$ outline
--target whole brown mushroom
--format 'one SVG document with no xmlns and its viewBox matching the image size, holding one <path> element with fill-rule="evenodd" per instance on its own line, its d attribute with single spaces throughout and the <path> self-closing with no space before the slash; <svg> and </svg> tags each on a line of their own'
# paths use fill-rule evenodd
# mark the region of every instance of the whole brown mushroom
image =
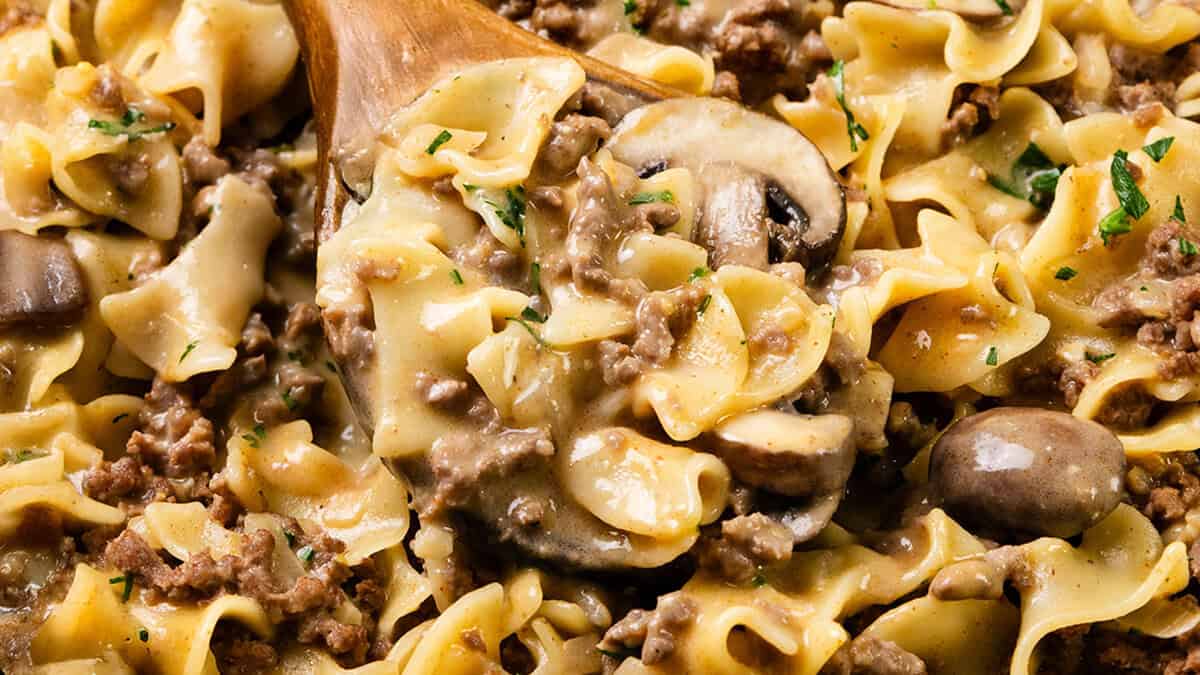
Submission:
<svg viewBox="0 0 1200 675">
<path fill-rule="evenodd" d="M 950 515 L 968 525 L 1037 536 L 1073 537 L 1106 517 L 1119 504 L 1126 461 L 1122 444 L 1105 426 L 1064 413 L 1035 408 L 1001 407 L 966 417 L 951 426 L 933 446 L 930 461 L 930 481 L 935 497 Z"/>
</svg>

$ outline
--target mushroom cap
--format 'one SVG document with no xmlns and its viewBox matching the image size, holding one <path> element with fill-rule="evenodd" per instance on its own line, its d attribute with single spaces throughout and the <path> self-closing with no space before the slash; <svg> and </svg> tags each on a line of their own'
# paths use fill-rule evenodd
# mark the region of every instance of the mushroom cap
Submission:
<svg viewBox="0 0 1200 675">
<path fill-rule="evenodd" d="M 713 432 L 713 451 L 729 466 L 731 473 L 742 482 L 783 495 L 801 497 L 841 494 L 853 468 L 855 457 L 852 420 L 842 415 L 804 415 L 766 409 L 734 417 L 720 424 Z"/>
<path fill-rule="evenodd" d="M 1000 407 L 963 418 L 951 426 L 933 446 L 930 462 L 930 480 L 935 497 L 954 518 L 973 525 L 1031 534 L 1066 538 L 1079 534 L 1107 516 L 1119 504 L 1125 469 L 1125 458 L 1122 443 L 1102 425 L 1061 412 L 1021 407 Z"/>
<path fill-rule="evenodd" d="M 999 3 L 994 0 L 936 0 L 932 6 L 928 0 L 876 0 L 879 2 L 896 8 L 921 11 L 928 10 L 944 10 L 957 14 L 965 19 L 977 21 L 995 19 L 1005 15 Z"/>
<path fill-rule="evenodd" d="M 63 326 L 73 323 L 80 318 L 87 303 L 87 293 L 79 266 L 69 247 L 60 239 L 33 236 L 14 231 L 0 232 L 0 327 L 15 325 Z"/>
<path fill-rule="evenodd" d="M 606 146 L 617 160 L 639 169 L 652 166 L 688 168 L 714 194 L 712 180 L 704 177 L 712 170 L 735 176 L 728 166 L 736 167 L 744 174 L 760 177 L 770 215 L 792 230 L 788 248 L 795 262 L 801 262 L 811 273 L 827 267 L 839 244 L 846 225 L 845 199 L 840 185 L 819 149 L 798 131 L 783 122 L 725 100 L 706 98 L 678 98 L 647 105 L 626 115 Z M 741 199 L 749 209 L 762 210 L 760 199 Z M 721 204 L 726 207 L 738 200 L 724 193 Z M 702 208 L 701 221 L 706 219 Z"/>
</svg>

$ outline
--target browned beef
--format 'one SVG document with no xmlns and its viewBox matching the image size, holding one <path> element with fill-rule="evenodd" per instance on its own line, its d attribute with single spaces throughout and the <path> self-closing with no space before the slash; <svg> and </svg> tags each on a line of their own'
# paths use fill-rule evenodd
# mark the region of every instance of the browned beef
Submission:
<svg viewBox="0 0 1200 675">
<path fill-rule="evenodd" d="M 720 536 L 704 536 L 697 548 L 700 564 L 721 577 L 734 583 L 741 584 L 751 580 L 759 571 L 761 567 L 790 559 L 794 543 L 794 536 L 791 530 L 762 513 L 754 513 L 721 522 Z"/>
<path fill-rule="evenodd" d="M 139 414 L 139 430 L 134 432 L 127 445 L 127 452 L 169 478 L 187 478 L 212 470 L 216 455 L 213 443 L 213 425 L 192 403 L 192 399 L 183 386 L 169 383 L 157 378 L 145 398 L 147 404 Z"/>
<path fill-rule="evenodd" d="M 665 661 L 675 650 L 677 635 L 692 623 L 697 612 L 694 601 L 681 592 L 674 592 L 659 597 L 655 609 L 650 611 L 635 609 L 608 629 L 597 648 L 612 653 L 620 653 L 641 645 L 641 659 L 644 664 L 651 665 Z"/>
</svg>

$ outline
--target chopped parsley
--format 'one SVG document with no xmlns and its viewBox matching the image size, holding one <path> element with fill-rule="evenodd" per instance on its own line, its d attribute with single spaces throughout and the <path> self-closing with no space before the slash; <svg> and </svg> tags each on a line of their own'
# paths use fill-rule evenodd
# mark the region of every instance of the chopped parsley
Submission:
<svg viewBox="0 0 1200 675">
<path fill-rule="evenodd" d="M 602 655 L 621 661 L 627 658 L 638 656 L 638 652 L 631 648 L 624 648 L 617 650 L 611 650 L 597 647 L 597 651 Z"/>
<path fill-rule="evenodd" d="M 299 405 L 299 401 L 296 400 L 290 395 L 290 388 L 281 392 L 281 397 L 286 406 L 289 411 L 294 411 Z"/>
<path fill-rule="evenodd" d="M 1123 234 L 1129 233 L 1132 229 L 1129 217 L 1124 208 L 1119 205 L 1117 208 L 1105 216 L 1100 222 L 1098 226 L 1099 233 L 1104 245 L 1108 246 L 1112 237 Z"/>
<path fill-rule="evenodd" d="M 449 274 L 452 281 L 455 285 L 460 286 L 464 285 L 464 281 L 462 275 L 458 269 L 452 269 Z"/>
<path fill-rule="evenodd" d="M 312 547 L 305 545 L 297 551 L 297 557 L 306 563 L 310 563 L 314 559 L 315 553 Z"/>
<path fill-rule="evenodd" d="M 634 195 L 629 201 L 629 205 L 638 205 L 659 202 L 670 203 L 674 203 L 674 196 L 670 189 L 658 192 L 640 192 Z"/>
<path fill-rule="evenodd" d="M 1011 168 L 1008 180 L 995 176 L 988 176 L 988 183 L 997 189 L 1019 199 L 1024 199 L 1041 209 L 1048 209 L 1053 201 L 1058 182 L 1066 165 L 1055 165 L 1036 143 L 1030 142 Z"/>
<path fill-rule="evenodd" d="M 522 311 L 520 315 L 525 320 L 540 324 L 545 323 L 547 317 L 538 313 L 538 312 L 531 307 L 526 306 Z"/>
<path fill-rule="evenodd" d="M 326 360 L 325 365 L 328 370 L 336 374 L 337 370 L 336 365 L 332 361 Z"/>
<path fill-rule="evenodd" d="M 1142 150 L 1157 163 L 1164 158 L 1174 141 L 1174 137 L 1166 137 L 1142 147 Z"/>
<path fill-rule="evenodd" d="M 198 342 L 189 342 L 181 355 L 179 359 L 179 363 L 182 363 L 198 345 Z"/>
<path fill-rule="evenodd" d="M 116 424 L 125 418 L 129 417 L 129 413 L 120 413 L 112 418 L 111 423 Z"/>
<path fill-rule="evenodd" d="M 109 583 L 110 585 L 117 584 L 123 584 L 121 599 L 121 603 L 127 603 L 131 596 L 133 587 L 133 574 L 128 572 L 121 576 L 110 578 Z"/>
<path fill-rule="evenodd" d="M 520 325 L 532 336 L 539 345 L 544 345 L 546 344 L 541 337 L 526 320 L 519 316 L 510 316 L 505 318 L 506 321 L 511 321 Z M 524 309 L 522 313 L 524 315 Z"/>
<path fill-rule="evenodd" d="M 1063 266 L 1058 269 L 1054 275 L 1055 279 L 1065 281 L 1074 278 L 1078 273 L 1075 269 L 1068 266 Z"/>
<path fill-rule="evenodd" d="M 305 359 L 305 355 L 303 351 L 297 350 L 287 351 L 286 355 L 289 360 L 302 363 Z"/>
<path fill-rule="evenodd" d="M 756 572 L 754 576 L 751 581 L 752 585 L 756 588 L 760 588 L 767 585 L 768 582 L 762 569 L 760 567 Z"/>
<path fill-rule="evenodd" d="M 452 135 L 448 130 L 442 129 L 430 143 L 424 152 L 429 155 L 434 155 L 438 148 L 452 139 Z"/>
<path fill-rule="evenodd" d="M 112 121 L 96 119 L 90 119 L 87 124 L 88 128 L 110 136 L 126 136 L 130 142 L 138 140 L 147 135 L 171 131 L 177 126 L 174 122 L 169 121 L 157 126 L 143 129 L 133 129 L 132 126 L 143 121 L 145 117 L 145 113 L 134 108 L 127 108 L 118 121 Z"/>
<path fill-rule="evenodd" d="M 1141 218 L 1149 209 L 1149 203 L 1136 184 L 1127 166 L 1127 153 L 1123 150 L 1118 150 L 1114 154 L 1110 169 L 1113 188 L 1126 214 L 1136 220 Z"/>
<path fill-rule="evenodd" d="M 866 129 L 856 121 L 854 115 L 845 101 L 844 70 L 844 61 L 838 58 L 827 73 L 833 83 L 836 98 L 846 118 L 847 130 L 852 151 L 858 152 L 858 138 L 864 141 L 870 138 Z"/>
<path fill-rule="evenodd" d="M 1174 209 L 1171 217 L 1182 225 L 1187 223 L 1186 217 L 1181 200 L 1181 196 L 1177 195 L 1175 201 Z"/>
<path fill-rule="evenodd" d="M 526 203 L 524 187 L 518 185 L 514 188 L 505 189 L 506 203 L 503 208 L 489 200 L 484 200 L 494 211 L 503 224 L 517 233 L 523 248 L 525 244 L 525 225 Z"/>
<path fill-rule="evenodd" d="M 1179 249 L 1181 254 L 1185 256 L 1192 256 L 1197 254 L 1197 246 L 1192 242 L 1186 238 L 1180 236 L 1179 243 Z"/>
<path fill-rule="evenodd" d="M 624 0 L 624 14 L 627 16 L 633 14 L 637 9 L 636 0 Z"/>
<path fill-rule="evenodd" d="M 464 183 L 463 187 L 468 193 L 472 193 L 478 190 L 480 187 L 474 184 Z"/>
<path fill-rule="evenodd" d="M 998 350 L 996 346 L 990 346 L 985 361 L 986 365 L 990 366 L 994 366 L 998 365 Z"/>
<path fill-rule="evenodd" d="M 150 636 L 148 630 L 144 628 L 140 628 L 138 632 L 138 637 L 140 641 L 144 643 L 148 642 Z"/>
<path fill-rule="evenodd" d="M 687 7 L 691 5 L 691 0 L 675 0 L 675 4 L 680 7 Z"/>
<path fill-rule="evenodd" d="M 712 295 L 705 295 L 701 301 L 697 309 L 697 315 L 702 316 L 708 308 L 711 303 Z"/>
<path fill-rule="evenodd" d="M 250 446 L 256 448 L 260 447 L 260 441 L 266 438 L 266 430 L 263 424 L 259 423 L 253 427 L 252 433 L 248 433 L 242 434 L 242 438 L 247 441 Z"/>
<path fill-rule="evenodd" d="M 1115 353 L 1109 352 L 1111 353 L 1099 354 L 1093 354 L 1089 353 L 1085 354 L 1085 359 L 1094 364 L 1099 364 L 1115 357 Z"/>
<path fill-rule="evenodd" d="M 709 269 L 705 267 L 697 267 L 690 273 L 688 281 L 691 282 L 700 279 L 706 276 L 710 273 Z"/>
<path fill-rule="evenodd" d="M 15 451 L 11 450 L 6 453 L 6 462 L 10 464 L 17 464 L 46 456 L 46 454 L 35 449 L 25 448 Z"/>
<path fill-rule="evenodd" d="M 996 3 L 1004 16 L 1013 16 L 1013 11 L 1011 7 L 1006 0 L 995 0 Z"/>
<path fill-rule="evenodd" d="M 530 266 L 530 284 L 533 294 L 541 294 L 541 285 L 540 281 L 541 267 L 539 262 L 532 262 Z"/>
<path fill-rule="evenodd" d="M 285 538 L 290 548 L 295 542 L 295 534 L 290 531 L 286 529 L 282 531 Z"/>
</svg>

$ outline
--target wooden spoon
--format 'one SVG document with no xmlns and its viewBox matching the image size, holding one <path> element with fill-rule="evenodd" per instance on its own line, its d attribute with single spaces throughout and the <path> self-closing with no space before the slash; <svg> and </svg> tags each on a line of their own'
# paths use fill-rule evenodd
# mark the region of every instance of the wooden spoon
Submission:
<svg viewBox="0 0 1200 675">
<path fill-rule="evenodd" d="M 362 157 L 390 117 L 416 99 L 440 78 L 471 65 L 505 58 L 539 56 L 567 57 L 576 60 L 593 80 L 649 101 L 680 95 L 675 91 L 552 43 L 516 26 L 472 0 L 285 0 L 285 5 L 299 39 L 306 65 L 318 135 L 317 238 L 322 242 L 338 230 L 342 208 L 350 196 L 346 186 L 366 181 L 371 164 Z"/>
</svg>

